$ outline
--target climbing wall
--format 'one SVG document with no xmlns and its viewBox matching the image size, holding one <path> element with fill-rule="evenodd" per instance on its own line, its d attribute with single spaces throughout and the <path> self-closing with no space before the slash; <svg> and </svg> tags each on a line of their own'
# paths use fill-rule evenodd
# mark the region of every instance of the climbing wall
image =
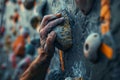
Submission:
<svg viewBox="0 0 120 80">
<path fill-rule="evenodd" d="M 61 71 L 61 68 L 57 68 L 59 69 L 51 72 L 52 76 L 52 78 L 51 77 L 51 75 L 49 76 L 51 79 L 48 79 L 51 80 L 62 80 L 68 77 L 77 78 L 83 77 L 83 80 L 112 80 L 111 75 L 115 74 L 113 73 L 111 73 L 113 68 L 113 65 L 117 64 L 119 60 L 116 60 L 116 57 L 115 60 L 115 61 L 107 59 L 104 54 L 103 55 L 101 51 L 97 52 L 98 55 L 99 53 L 99 59 L 97 63 L 93 63 L 88 60 L 84 57 L 83 50 L 83 46 L 86 39 L 90 34 L 95 32 L 101 34 L 100 28 L 101 24 L 100 17 L 101 4 L 101 0 L 94 0 L 94 3 L 92 4 L 92 8 L 88 14 L 84 14 L 84 11 L 79 10 L 75 2 L 75 0 L 48 0 L 49 12 L 50 13 L 56 13 L 60 11 L 60 10 L 64 10 L 64 9 L 68 11 L 69 18 L 70 20 L 70 24 L 72 32 L 73 43 L 72 48 L 71 48 L 63 53 L 64 66 L 65 70 L 63 71 Z M 119 34 L 120 30 L 116 25 L 118 25 L 116 21 L 118 21 L 119 23 L 120 20 L 113 17 L 116 15 L 118 6 L 120 5 L 117 0 L 110 0 L 110 4 L 111 16 L 110 32 L 114 30 L 116 30 L 115 33 L 112 33 L 112 38 L 113 36 L 116 41 L 120 40 L 117 38 Z M 84 5 L 85 8 L 88 5 Z M 107 42 L 107 39 L 105 39 L 105 42 Z M 109 41 L 108 39 L 108 44 L 110 44 Z M 85 0 L 88 1 L 92 1 L 90 0 Z M 115 10 L 113 9 L 116 8 Z M 119 44 L 118 41 L 117 43 Z M 116 4 L 117 2 L 117 6 Z M 54 57 L 56 57 L 55 55 Z M 79 6 L 79 3 L 78 4 Z"/>
</svg>

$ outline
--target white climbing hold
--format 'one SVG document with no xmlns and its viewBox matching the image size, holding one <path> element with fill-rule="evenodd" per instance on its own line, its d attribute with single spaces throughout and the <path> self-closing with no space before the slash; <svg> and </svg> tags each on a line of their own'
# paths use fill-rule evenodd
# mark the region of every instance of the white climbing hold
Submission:
<svg viewBox="0 0 120 80">
<path fill-rule="evenodd" d="M 97 33 L 93 33 L 89 35 L 86 40 L 84 44 L 84 56 L 91 61 L 96 61 L 98 56 L 97 57 L 97 52 L 101 44 L 101 38 L 99 34 Z"/>
</svg>

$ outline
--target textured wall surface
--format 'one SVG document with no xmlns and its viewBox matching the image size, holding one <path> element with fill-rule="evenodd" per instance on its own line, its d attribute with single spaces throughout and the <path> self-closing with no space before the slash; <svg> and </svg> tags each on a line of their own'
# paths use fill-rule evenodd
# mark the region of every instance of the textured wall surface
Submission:
<svg viewBox="0 0 120 80">
<path fill-rule="evenodd" d="M 62 9 L 66 9 L 69 13 L 70 23 L 72 31 L 73 39 L 73 44 L 72 48 L 65 52 L 64 53 L 64 57 L 65 71 L 63 75 L 64 79 L 66 77 L 83 77 L 84 79 L 85 80 L 111 80 L 111 71 L 109 71 L 113 68 L 110 66 L 114 65 L 114 62 L 110 61 L 103 55 L 99 52 L 101 55 L 98 57 L 100 58 L 98 63 L 94 64 L 90 62 L 86 59 L 85 58 L 83 54 L 83 45 L 86 38 L 89 34 L 95 32 L 100 33 L 100 0 L 95 0 L 94 4 L 92 8 L 92 9 L 88 15 L 85 15 L 78 9 L 77 8 L 74 0 L 48 0 L 48 4 L 50 9 L 50 13 L 56 13 L 60 10 Z M 114 2 L 111 0 L 111 11 L 113 11 L 115 6 L 114 4 L 119 1 L 114 1 Z M 111 22 L 113 19 L 117 12 L 117 10 L 114 12 L 111 12 L 112 18 Z M 116 25 L 112 26 L 111 27 L 111 31 L 116 28 L 113 27 Z M 118 31 L 117 35 L 119 33 L 119 29 Z M 118 40 L 120 39 L 115 39 Z M 55 79 L 56 80 L 59 78 Z M 116 13 L 114 14 L 112 13 Z M 61 80 L 63 80 L 62 78 Z M 56 73 L 57 75 L 57 72 Z"/>
</svg>

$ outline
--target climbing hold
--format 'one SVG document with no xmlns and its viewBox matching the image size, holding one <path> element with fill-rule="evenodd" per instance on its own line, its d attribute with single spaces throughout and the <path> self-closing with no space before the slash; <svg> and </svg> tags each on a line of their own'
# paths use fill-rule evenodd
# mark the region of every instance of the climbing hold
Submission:
<svg viewBox="0 0 120 80">
<path fill-rule="evenodd" d="M 97 61 L 98 55 L 97 57 L 97 52 L 101 44 L 101 38 L 99 34 L 97 33 L 93 33 L 89 35 L 86 40 L 84 44 L 84 56 L 88 59 L 93 62 Z"/>
<path fill-rule="evenodd" d="M 35 4 L 35 0 L 25 0 L 23 4 L 24 4 L 24 7 L 28 10 L 34 9 L 33 8 Z"/>
<path fill-rule="evenodd" d="M 110 31 L 108 32 L 104 35 L 102 36 L 102 40 L 103 44 L 102 42 L 100 49 L 101 51 L 106 57 L 107 58 L 110 60 L 115 58 L 116 56 L 117 55 L 113 53 L 116 53 L 116 47 L 115 42 L 112 35 Z"/>
<path fill-rule="evenodd" d="M 19 6 L 20 5 L 22 4 L 22 0 L 18 0 L 17 2 Z"/>
<path fill-rule="evenodd" d="M 5 28 L 3 25 L 1 28 L 0 26 L 0 37 L 3 37 L 6 29 Z"/>
<path fill-rule="evenodd" d="M 42 18 L 40 16 L 36 15 L 34 15 L 31 19 L 30 23 L 33 29 L 36 29 L 38 25 L 42 20 Z"/>
<path fill-rule="evenodd" d="M 110 27 L 111 16 L 110 9 L 110 0 L 101 0 L 101 5 L 100 18 L 103 23 L 101 25 L 101 31 L 102 35 L 105 35 L 108 31 L 109 33 Z"/>
<path fill-rule="evenodd" d="M 57 48 L 63 50 L 64 51 L 69 49 L 72 45 L 72 37 L 71 28 L 69 22 L 68 15 L 67 17 L 67 12 L 65 10 L 61 12 L 63 17 L 65 18 L 65 21 L 61 24 L 57 26 L 57 27 L 53 29 L 57 34 L 56 40 L 56 44 L 55 44 Z"/>
<path fill-rule="evenodd" d="M 95 1 L 96 0 L 75 0 L 77 7 L 86 15 L 89 13 L 92 8 Z"/>
<path fill-rule="evenodd" d="M 64 79 L 66 80 L 72 80 L 72 78 L 71 77 L 67 77 L 67 78 Z"/>
</svg>

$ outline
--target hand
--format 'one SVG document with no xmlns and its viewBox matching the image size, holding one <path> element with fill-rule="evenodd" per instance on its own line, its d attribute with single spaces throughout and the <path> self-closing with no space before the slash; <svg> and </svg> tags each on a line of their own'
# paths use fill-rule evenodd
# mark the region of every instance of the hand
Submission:
<svg viewBox="0 0 120 80">
<path fill-rule="evenodd" d="M 40 33 L 40 38 L 41 48 L 38 49 L 38 51 L 40 55 L 38 56 L 37 57 L 31 64 L 29 67 L 24 73 L 20 79 L 21 80 L 34 80 L 32 79 L 37 80 L 44 80 L 49 66 L 50 64 L 51 59 L 53 56 L 55 49 L 54 42 L 56 37 L 56 33 L 53 31 L 52 30 L 55 26 L 56 28 L 56 26 L 64 21 L 64 18 L 60 16 L 62 15 L 60 14 L 56 14 L 54 15 L 48 15 L 44 17 L 40 25 L 40 31 L 39 29 Z"/>
<path fill-rule="evenodd" d="M 45 52 L 46 54 L 47 52 L 47 55 L 52 57 L 55 50 L 54 42 L 56 37 L 56 33 L 53 31 L 52 30 L 55 26 L 56 28 L 56 26 L 64 21 L 64 18 L 60 16 L 62 15 L 59 13 L 58 14 L 54 14 L 45 16 L 42 21 L 41 23 L 39 33 L 40 31 L 40 40 L 41 46 Z"/>
</svg>

